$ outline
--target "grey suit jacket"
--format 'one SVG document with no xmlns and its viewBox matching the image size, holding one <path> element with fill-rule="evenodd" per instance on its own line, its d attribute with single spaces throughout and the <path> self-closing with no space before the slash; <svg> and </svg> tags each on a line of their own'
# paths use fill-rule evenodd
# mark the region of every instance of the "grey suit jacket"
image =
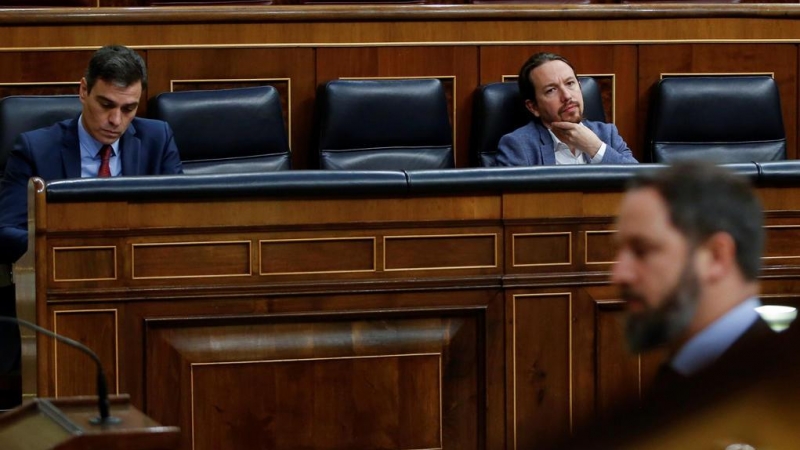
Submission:
<svg viewBox="0 0 800 450">
<path fill-rule="evenodd" d="M 13 264 L 27 249 L 27 184 L 30 177 L 39 177 L 47 181 L 81 177 L 80 147 L 78 133 L 78 117 L 43 128 L 20 134 L 15 142 L 7 163 L 4 177 L 0 186 L 0 263 Z M 165 122 L 135 117 L 121 138 L 119 146 L 123 176 L 170 174 L 182 174 L 182 166 L 171 128 Z"/>
<path fill-rule="evenodd" d="M 556 165 L 555 152 L 553 139 L 546 127 L 536 118 L 528 124 L 502 137 L 498 145 L 498 152 L 496 156 L 496 166 L 515 166 Z M 605 153 L 601 162 L 605 164 L 635 164 L 639 162 L 633 157 L 631 150 L 619 134 L 616 125 L 585 120 L 582 123 L 595 133 L 607 146 Z"/>
</svg>

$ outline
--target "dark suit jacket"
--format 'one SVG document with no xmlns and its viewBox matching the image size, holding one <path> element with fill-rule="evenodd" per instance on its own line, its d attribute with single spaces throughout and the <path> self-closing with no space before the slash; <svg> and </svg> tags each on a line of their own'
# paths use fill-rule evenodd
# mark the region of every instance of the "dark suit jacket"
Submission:
<svg viewBox="0 0 800 450">
<path fill-rule="evenodd" d="M 0 263 L 13 264 L 27 249 L 27 184 L 30 177 L 39 177 L 47 181 L 81 177 L 80 147 L 78 133 L 78 118 L 57 123 L 51 126 L 21 134 L 16 141 L 8 160 L 0 189 Z M 135 118 L 120 139 L 119 150 L 123 176 L 171 174 L 182 173 L 181 162 L 172 131 L 165 122 L 139 118 Z"/>
<path fill-rule="evenodd" d="M 759 319 L 711 365 L 690 377 L 679 375 L 667 366 L 663 366 L 641 408 L 626 404 L 611 421 L 598 424 L 564 448 L 575 449 L 616 449 L 626 445 L 630 448 L 648 448 L 647 442 L 656 442 L 660 433 L 677 424 L 725 406 L 728 402 L 742 398 L 744 402 L 749 401 L 744 395 L 766 387 L 773 388 L 787 387 L 797 392 L 794 388 L 800 368 L 800 355 L 797 349 L 800 342 L 800 324 L 795 324 L 788 330 L 781 333 L 774 333 L 763 320 Z M 686 442 L 684 448 L 709 448 L 709 442 Z M 753 427 L 761 420 L 771 420 L 775 417 L 752 417 Z M 698 428 L 703 426 L 702 421 L 698 421 Z M 776 407 L 776 413 L 783 410 Z"/>
<path fill-rule="evenodd" d="M 498 166 L 516 166 L 555 165 L 555 147 L 553 139 L 546 127 L 538 119 L 534 119 L 528 124 L 502 137 L 498 145 L 496 160 Z M 602 142 L 606 143 L 607 147 L 601 163 L 605 164 L 633 164 L 637 162 L 628 146 L 619 134 L 616 125 L 585 120 L 582 123 L 595 133 Z"/>
</svg>

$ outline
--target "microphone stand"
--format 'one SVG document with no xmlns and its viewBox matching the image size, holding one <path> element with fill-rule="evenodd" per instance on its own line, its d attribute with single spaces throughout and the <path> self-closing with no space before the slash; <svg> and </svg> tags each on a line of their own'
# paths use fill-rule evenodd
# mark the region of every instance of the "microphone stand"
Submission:
<svg viewBox="0 0 800 450">
<path fill-rule="evenodd" d="M 91 357 L 95 363 L 97 368 L 97 388 L 99 416 L 89 420 L 92 425 L 108 425 L 117 424 L 121 422 L 119 418 L 111 416 L 109 412 L 110 407 L 106 377 L 99 357 L 90 349 L 81 343 L 72 339 L 57 334 L 42 327 L 21 319 L 10 317 L 0 316 L 0 323 L 8 323 L 20 325 L 53 338 L 65 344 L 78 349 Z"/>
</svg>

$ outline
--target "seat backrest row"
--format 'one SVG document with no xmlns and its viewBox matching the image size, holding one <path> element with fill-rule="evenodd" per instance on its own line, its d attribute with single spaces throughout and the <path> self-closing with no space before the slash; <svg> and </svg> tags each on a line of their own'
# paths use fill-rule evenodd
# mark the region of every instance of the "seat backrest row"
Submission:
<svg viewBox="0 0 800 450">
<path fill-rule="evenodd" d="M 773 78 L 768 76 L 689 76 L 662 79 L 653 89 L 649 112 L 646 148 L 647 162 L 666 163 L 687 158 L 700 158 L 720 163 L 758 162 L 782 160 L 786 158 L 786 140 L 778 88 Z M 501 136 L 528 122 L 530 116 L 523 108 L 516 83 L 495 83 L 482 86 L 476 93 L 473 115 L 472 155 L 477 158 L 472 164 L 484 166 L 492 166 L 497 144 Z M 589 120 L 604 121 L 601 92 L 593 78 L 581 78 L 585 106 L 584 115 Z"/>
<path fill-rule="evenodd" d="M 454 167 L 452 134 L 444 86 L 439 79 L 407 79 L 403 80 L 335 80 L 321 87 L 318 97 L 316 144 L 321 169 L 372 170 L 413 170 Z M 700 157 L 724 163 L 785 160 L 786 144 L 777 85 L 771 77 L 745 76 L 741 77 L 684 77 L 663 79 L 653 90 L 648 126 L 647 159 L 652 162 L 666 162 L 689 157 Z M 280 96 L 274 87 L 264 86 L 236 89 L 162 93 L 150 100 L 150 116 L 168 122 L 174 130 L 186 173 L 260 172 L 291 169 L 291 156 L 284 122 Z M 499 137 L 527 123 L 531 117 L 524 107 L 515 81 L 483 85 L 475 92 L 470 155 L 474 166 L 493 166 Z M 76 116 L 82 108 L 77 96 L 12 96 L 0 100 L 0 173 L 4 172 L 5 162 L 14 139 L 19 133 Z M 584 114 L 588 120 L 606 121 L 600 89 L 592 77 L 579 77 L 584 95 Z"/>
</svg>

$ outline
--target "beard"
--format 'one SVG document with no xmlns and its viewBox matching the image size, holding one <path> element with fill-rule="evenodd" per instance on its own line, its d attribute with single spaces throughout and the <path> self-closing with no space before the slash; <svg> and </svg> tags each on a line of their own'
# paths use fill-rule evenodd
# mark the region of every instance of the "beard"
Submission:
<svg viewBox="0 0 800 450">
<path fill-rule="evenodd" d="M 658 308 L 649 308 L 643 298 L 626 286 L 622 286 L 621 299 L 628 301 L 633 299 L 638 300 L 645 306 L 645 310 L 637 313 L 629 313 L 627 317 L 625 334 L 629 349 L 634 353 L 640 353 L 670 342 L 682 334 L 688 327 L 696 311 L 700 290 L 699 282 L 689 263 L 689 257 L 676 284 Z"/>
</svg>

